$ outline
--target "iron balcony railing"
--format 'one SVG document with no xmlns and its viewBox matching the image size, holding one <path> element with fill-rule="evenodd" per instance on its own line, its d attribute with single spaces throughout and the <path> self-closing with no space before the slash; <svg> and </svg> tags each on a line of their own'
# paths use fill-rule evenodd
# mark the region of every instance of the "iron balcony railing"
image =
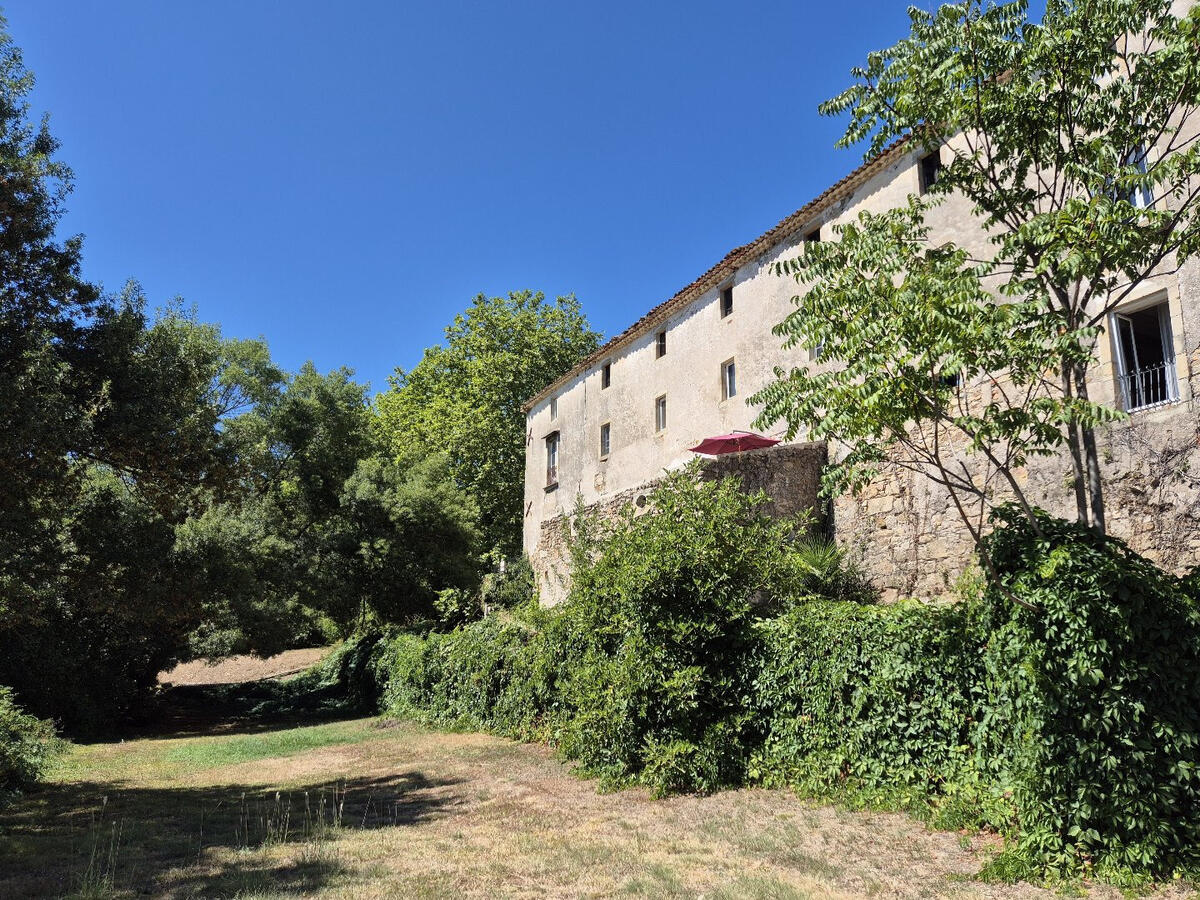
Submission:
<svg viewBox="0 0 1200 900">
<path fill-rule="evenodd" d="M 1173 359 L 1161 364 L 1142 368 L 1118 376 L 1119 389 L 1124 410 L 1130 412 L 1162 405 L 1176 401 L 1180 397 L 1175 363 Z"/>
</svg>

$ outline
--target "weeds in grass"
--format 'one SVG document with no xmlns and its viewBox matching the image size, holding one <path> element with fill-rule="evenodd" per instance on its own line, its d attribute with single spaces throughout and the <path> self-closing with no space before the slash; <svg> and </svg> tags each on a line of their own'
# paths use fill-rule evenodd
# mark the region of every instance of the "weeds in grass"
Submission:
<svg viewBox="0 0 1200 900">
<path fill-rule="evenodd" d="M 84 900 L 106 897 L 112 894 L 115 886 L 124 823 L 119 819 L 105 820 L 109 797 L 105 796 L 101 801 L 100 809 L 91 813 L 87 839 L 88 853 L 88 863 L 78 878 L 74 896 Z"/>
<path fill-rule="evenodd" d="M 652 864 L 646 866 L 642 874 L 628 882 L 624 887 L 622 893 L 632 896 L 663 898 L 680 898 L 694 896 L 681 881 L 676 873 L 663 864 Z"/>
<path fill-rule="evenodd" d="M 242 792 L 233 805 L 218 803 L 215 808 L 200 810 L 196 863 L 201 863 L 206 847 L 231 847 L 246 853 L 290 843 L 302 846 L 295 865 L 301 871 L 336 868 L 339 864 L 329 844 L 337 833 L 350 826 L 367 827 L 368 818 L 374 813 L 373 821 L 400 821 L 404 811 L 403 804 L 395 800 L 390 808 L 378 807 L 373 795 L 368 797 L 361 822 L 348 822 L 346 812 L 349 789 L 342 781 L 311 791 L 305 790 L 298 797 L 282 791 L 259 795 Z M 109 803 L 106 795 L 101 800 L 99 808 L 90 814 L 83 845 L 86 862 L 72 881 L 74 890 L 70 896 L 82 900 L 109 897 L 116 891 L 118 871 L 126 867 L 131 857 L 123 843 L 125 821 L 109 814 Z"/>
<path fill-rule="evenodd" d="M 317 790 L 315 800 L 310 791 L 302 791 L 301 818 L 293 822 L 293 796 L 279 791 L 270 796 L 249 796 L 244 792 L 240 795 L 235 823 L 235 845 L 243 849 L 274 846 L 292 841 L 307 841 L 325 839 L 343 828 L 348 790 L 343 783 L 335 783 Z M 372 798 L 368 798 L 361 827 L 365 827 L 366 819 L 372 808 Z"/>
</svg>

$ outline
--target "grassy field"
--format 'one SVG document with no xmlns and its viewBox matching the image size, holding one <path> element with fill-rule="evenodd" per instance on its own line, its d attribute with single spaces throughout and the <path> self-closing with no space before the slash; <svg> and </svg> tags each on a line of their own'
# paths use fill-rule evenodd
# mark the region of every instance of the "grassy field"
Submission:
<svg viewBox="0 0 1200 900">
<path fill-rule="evenodd" d="M 636 790 L 602 795 L 543 750 L 483 735 L 434 733 L 411 724 L 358 719 L 299 727 L 245 724 L 73 748 L 47 787 L 0 811 L 0 897 L 76 896 L 404 898 L 579 897 L 839 898 L 846 897 L 1052 897 L 1056 894 L 1028 885 L 986 884 L 971 880 L 995 845 L 978 836 L 931 832 L 900 815 L 851 813 L 804 803 L 784 792 L 749 790 L 657 801 Z M 1116 898 L 1120 893 L 1100 886 L 1091 896 Z M 1159 897 L 1189 896 L 1176 886 Z"/>
</svg>

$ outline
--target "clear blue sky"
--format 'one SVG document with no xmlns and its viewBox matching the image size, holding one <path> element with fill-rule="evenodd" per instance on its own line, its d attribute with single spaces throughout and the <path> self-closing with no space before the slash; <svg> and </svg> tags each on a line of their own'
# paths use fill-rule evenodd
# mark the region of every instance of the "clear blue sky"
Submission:
<svg viewBox="0 0 1200 900">
<path fill-rule="evenodd" d="M 859 152 L 833 150 L 840 123 L 818 117 L 815 105 L 849 83 L 848 68 L 907 32 L 906 2 L 580 3 L 343 2 L 1 0 L 13 35 L 37 77 L 34 109 L 47 112 L 77 181 L 63 232 L 85 234 L 85 274 L 115 292 L 130 276 L 141 281 L 155 305 L 179 294 L 231 336 L 266 336 L 276 360 L 291 370 L 310 358 L 323 370 L 347 364 L 379 391 L 396 365 L 411 367 L 473 295 L 527 288 L 578 295 L 595 326 L 611 336 L 696 277 L 733 247 L 755 237 L 859 163 Z"/>
</svg>

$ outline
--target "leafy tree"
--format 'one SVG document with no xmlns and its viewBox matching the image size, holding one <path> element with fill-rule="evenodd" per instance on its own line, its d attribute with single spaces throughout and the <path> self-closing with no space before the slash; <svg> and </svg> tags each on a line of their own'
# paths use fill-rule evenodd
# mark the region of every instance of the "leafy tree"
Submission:
<svg viewBox="0 0 1200 900">
<path fill-rule="evenodd" d="M 390 380 L 391 389 L 377 399 L 380 431 L 391 450 L 402 459 L 416 459 L 433 451 L 447 454 L 451 473 L 479 506 L 486 545 L 508 556 L 519 552 L 524 481 L 525 419 L 521 404 L 598 347 L 599 334 L 591 330 L 577 300 L 571 295 L 547 302 L 542 294 L 525 291 L 489 298 L 480 293 L 446 330 L 446 343 L 428 349 L 413 370 L 398 369 Z"/>
<path fill-rule="evenodd" d="M 274 653 L 321 636 L 320 615 L 341 608 L 345 586 L 333 575 L 346 570 L 327 550 L 325 532 L 340 513 L 344 485 L 362 461 L 374 452 L 364 386 L 354 381 L 350 370 L 344 368 L 321 374 L 308 362 L 293 377 L 280 374 L 263 345 L 248 342 L 224 343 L 220 369 L 211 382 L 210 407 L 222 413 L 223 450 L 234 458 L 234 469 L 240 479 L 236 490 L 207 495 L 207 504 L 177 528 L 177 550 L 202 577 L 198 589 L 204 601 L 204 618 L 190 638 L 190 647 L 196 654 L 218 656 L 233 652 Z"/>
<path fill-rule="evenodd" d="M 847 444 L 849 452 L 829 476 L 831 488 L 860 486 L 887 464 L 923 471 L 947 487 L 969 525 L 1001 486 L 1017 497 L 1035 529 L 1038 523 L 1011 471 L 1032 456 L 1070 450 L 1078 520 L 1103 534 L 1105 519 L 1095 429 L 1123 415 L 1092 400 L 1092 367 L 1109 313 L 1155 274 L 1172 271 L 1196 251 L 1200 240 L 1200 147 L 1195 139 L 1200 101 L 1200 10 L 1177 18 L 1169 0 L 1051 0 L 1040 24 L 1030 21 L 1025 0 L 992 4 L 969 0 L 929 12 L 911 9 L 912 33 L 853 71 L 856 83 L 821 107 L 822 114 L 851 116 L 840 146 L 869 142 L 869 157 L 900 137 L 940 156 L 944 166 L 927 196 L 886 214 L 863 214 L 840 230 L 840 242 L 813 244 L 778 269 L 810 287 L 777 330 L 788 345 L 818 349 L 839 371 L 784 370 L 753 400 L 762 404 L 761 425 L 785 419 L 793 436 L 800 430 Z M 951 196 L 967 205 L 995 251 L 982 260 L 953 241 L 930 247 L 926 213 Z M 966 464 L 962 451 L 982 455 L 983 465 Z"/>
<path fill-rule="evenodd" d="M 326 594 L 338 603 L 328 611 L 339 621 L 364 620 L 368 612 L 384 622 L 427 620 L 435 614 L 434 602 L 439 592 L 447 588 L 470 589 L 478 583 L 478 511 L 473 501 L 450 480 L 445 457 L 436 454 L 408 466 L 376 456 L 362 461 L 344 485 L 340 511 L 323 530 L 323 549 L 319 569 L 329 587 Z"/>
<path fill-rule="evenodd" d="M 78 354 L 90 318 L 108 311 L 98 291 L 79 276 L 81 238 L 55 241 L 55 232 L 71 182 L 71 171 L 54 156 L 58 146 L 44 118 L 37 127 L 30 123 L 27 97 L 34 82 L 0 17 L 0 397 L 0 479 L 5 487 L 0 493 L 0 614 L 33 588 L 32 584 L 43 578 L 56 549 L 55 529 L 44 521 L 43 508 L 70 492 L 68 451 L 78 445 L 90 431 L 89 410 L 98 398 L 88 395 L 66 375 L 72 357 Z"/>
</svg>

